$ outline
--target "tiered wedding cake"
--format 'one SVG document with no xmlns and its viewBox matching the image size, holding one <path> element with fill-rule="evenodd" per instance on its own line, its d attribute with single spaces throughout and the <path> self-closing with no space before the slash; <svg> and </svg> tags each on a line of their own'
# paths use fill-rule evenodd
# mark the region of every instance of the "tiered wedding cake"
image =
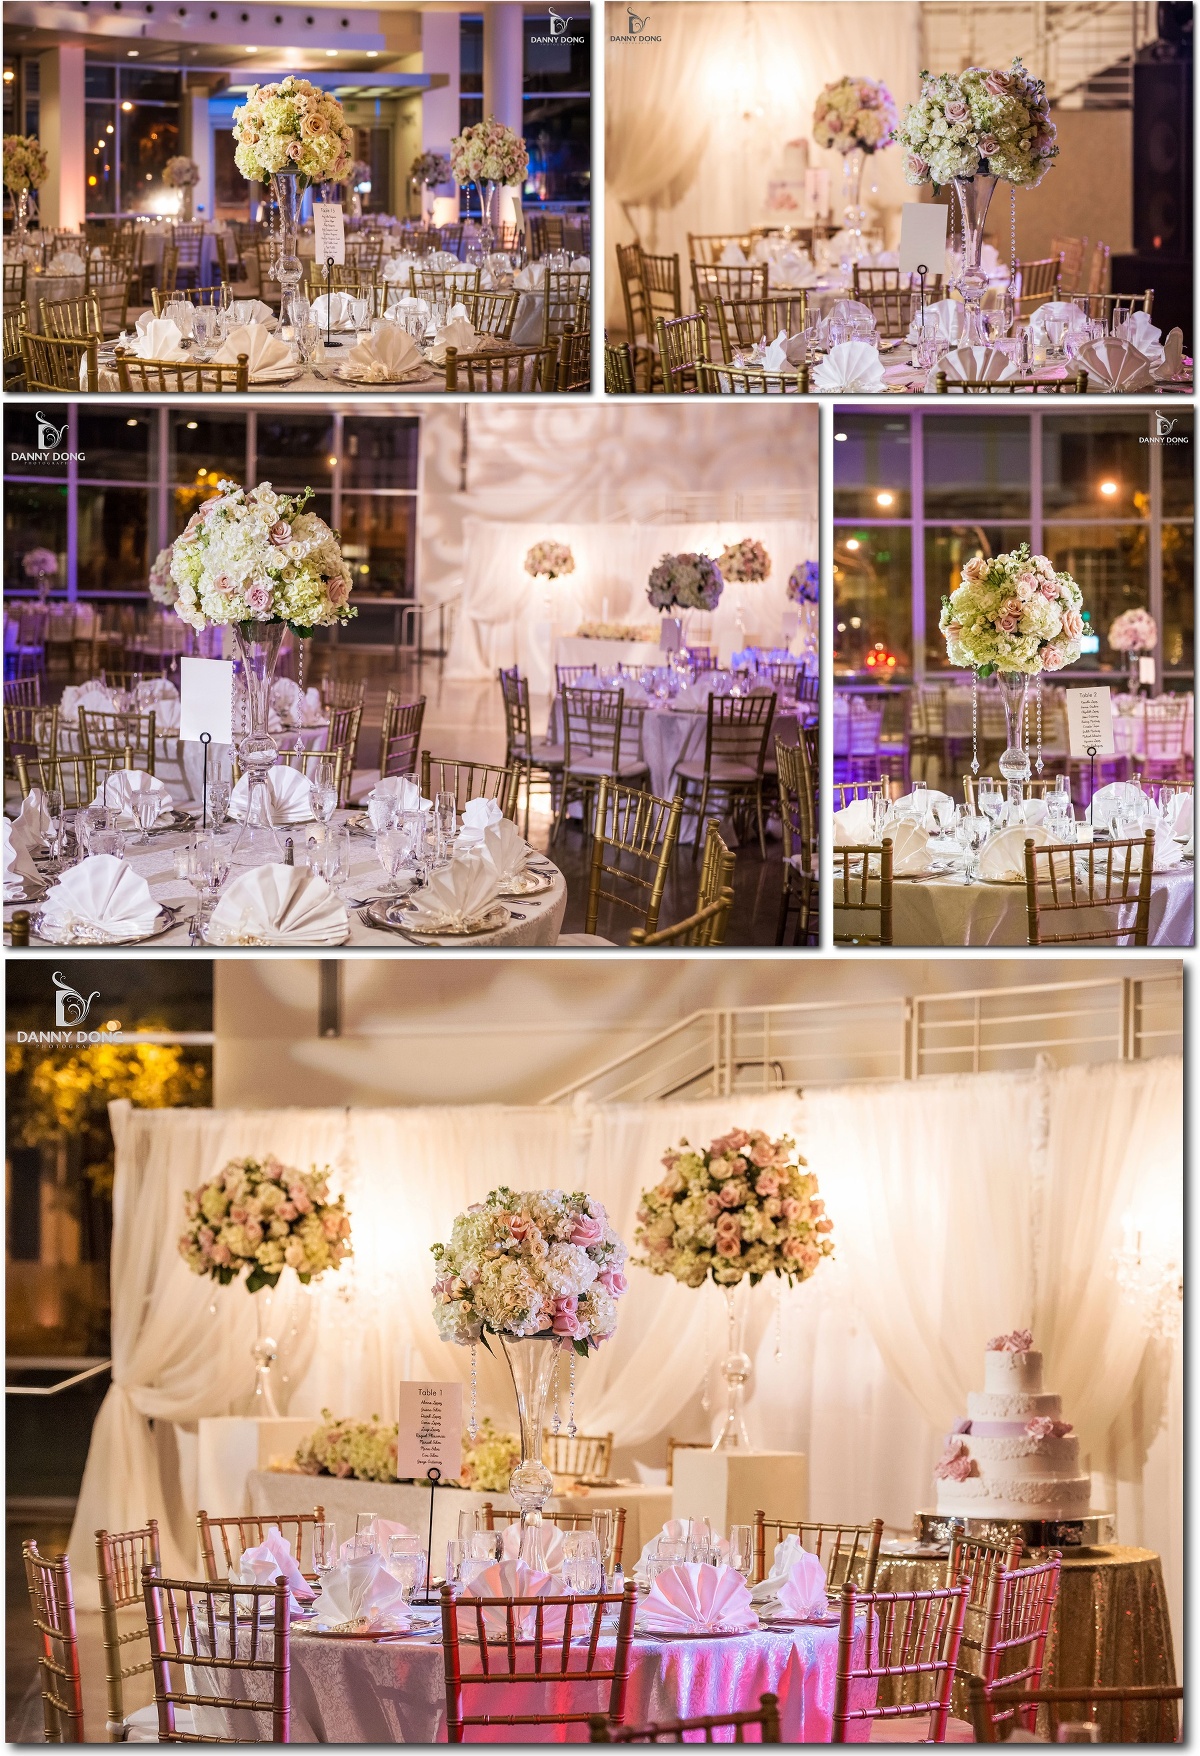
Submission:
<svg viewBox="0 0 1200 1756">
<path fill-rule="evenodd" d="M 1089 1513 L 1091 1480 L 1079 1470 L 1079 1442 L 1070 1424 L 1061 1419 L 1061 1397 L 1042 1389 L 1042 1355 L 1034 1350 L 1029 1331 L 1018 1331 L 989 1340 L 985 1357 L 985 1390 L 968 1394 L 968 1415 L 947 1438 L 946 1451 L 935 1469 L 938 1513 L 976 1518 L 1055 1520 L 1079 1518 Z"/>
</svg>

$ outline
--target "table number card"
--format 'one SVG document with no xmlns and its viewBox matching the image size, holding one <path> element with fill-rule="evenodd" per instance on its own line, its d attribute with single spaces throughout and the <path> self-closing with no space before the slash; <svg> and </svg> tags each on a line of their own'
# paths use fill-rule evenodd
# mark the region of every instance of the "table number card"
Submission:
<svg viewBox="0 0 1200 1756">
<path fill-rule="evenodd" d="M 931 286 L 934 275 L 944 272 L 947 224 L 949 210 L 946 205 L 937 203 L 905 203 L 901 210 L 901 232 L 899 256 L 899 272 L 902 278 L 916 274 L 923 264 L 927 274 L 927 286 Z"/>
<path fill-rule="evenodd" d="M 335 266 L 345 265 L 345 235 L 343 207 L 336 203 L 313 203 L 314 231 L 314 255 L 316 268 L 324 268 L 331 258 Z"/>
<path fill-rule="evenodd" d="M 457 1381 L 413 1381 L 399 1386 L 399 1424 L 396 1473 L 399 1478 L 423 1479 L 436 1467 L 443 1479 L 456 1478 L 462 1465 L 462 1384 Z"/>
<path fill-rule="evenodd" d="M 1156 672 L 1155 659 L 1151 656 L 1138 656 L 1138 678 L 1139 684 L 1154 687 L 1156 680 Z"/>
<path fill-rule="evenodd" d="M 199 741 L 202 733 L 208 733 L 213 743 L 227 745 L 233 742 L 232 723 L 233 663 L 228 661 L 180 657 L 180 740 Z"/>
<path fill-rule="evenodd" d="M 1115 754 L 1112 723 L 1111 692 L 1107 687 L 1067 689 L 1066 702 L 1070 755 L 1077 757 Z"/>
</svg>

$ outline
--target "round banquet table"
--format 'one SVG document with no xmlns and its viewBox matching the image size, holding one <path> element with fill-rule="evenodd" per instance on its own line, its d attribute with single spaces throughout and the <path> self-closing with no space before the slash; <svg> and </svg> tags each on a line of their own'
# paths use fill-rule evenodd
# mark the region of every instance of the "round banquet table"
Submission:
<svg viewBox="0 0 1200 1756">
<path fill-rule="evenodd" d="M 42 330 L 41 305 L 45 302 L 82 298 L 85 292 L 86 280 L 85 274 L 30 273 L 26 277 L 26 301 L 29 330 L 39 334 Z"/>
<path fill-rule="evenodd" d="M 636 752 L 639 759 L 645 761 L 650 771 L 650 789 L 658 798 L 669 799 L 674 795 L 676 768 L 681 761 L 704 761 L 708 708 L 679 708 L 653 703 L 637 716 L 640 729 Z M 798 740 L 798 722 L 796 709 L 779 711 L 778 706 L 772 722 L 771 739 L 794 745 Z M 550 709 L 548 742 L 561 745 L 564 737 L 561 698 L 555 697 Z M 632 756 L 632 744 L 622 731 L 622 750 L 627 760 Z M 626 701 L 627 706 L 642 705 Z"/>
<path fill-rule="evenodd" d="M 626 1701 L 626 1724 L 716 1713 L 733 1706 L 756 1706 L 763 1692 L 778 1695 L 783 1742 L 830 1743 L 838 1640 L 836 1623 L 710 1638 L 634 1637 Z M 444 1664 L 440 1633 L 388 1641 L 348 1640 L 315 1634 L 303 1623 L 293 1627 L 291 1642 L 291 1741 L 347 1744 L 433 1743 L 445 1740 Z M 553 1708 L 560 1686 L 546 1682 L 535 1693 L 519 1687 L 489 1692 L 492 1699 L 482 1706 L 479 1691 L 466 1690 L 467 1711 L 543 1712 Z M 218 1695 L 267 1698 L 270 1681 L 262 1674 L 205 1670 L 201 1664 L 195 1670 L 197 1685 Z M 521 1727 L 520 1742 L 588 1742 L 588 1726 L 584 1723 Z M 610 1684 L 602 1681 L 563 1693 L 563 1710 L 605 1712 Z M 198 1708 L 197 1730 L 221 1736 L 236 1735 L 233 1712 Z M 512 1743 L 512 1732 L 499 1725 L 493 1730 L 471 1727 L 470 1742 Z M 477 1667 L 471 1645 L 461 1647 L 464 1677 Z M 853 1741 L 868 1741 L 870 1721 L 855 1723 Z M 614 1637 L 606 1632 L 600 1640 L 600 1655 L 611 1655 Z M 859 1625 L 855 1658 L 861 1665 L 865 1628 Z M 532 1647 L 520 1650 L 519 1666 L 532 1666 Z"/>
<path fill-rule="evenodd" d="M 1160 1557 L 1150 1550 L 1114 1545 L 1064 1553 L 1059 1592 L 1046 1649 L 1042 1686 L 1048 1688 L 1175 1684 L 1176 1674 L 1168 1608 Z M 945 1556 L 880 1553 L 875 1588 L 881 1591 L 929 1590 L 944 1585 Z M 965 1690 L 956 1682 L 953 1713 L 967 1719 L 970 1712 Z M 1100 1710 L 1101 1741 L 1114 1740 L 1119 1728 L 1105 1719 L 1113 1710 Z M 1153 1736 L 1153 1704 L 1145 1728 L 1133 1722 L 1135 1740 Z M 1086 1717 L 1084 1706 L 1068 1704 L 1064 1711 L 1068 1717 Z"/>
</svg>

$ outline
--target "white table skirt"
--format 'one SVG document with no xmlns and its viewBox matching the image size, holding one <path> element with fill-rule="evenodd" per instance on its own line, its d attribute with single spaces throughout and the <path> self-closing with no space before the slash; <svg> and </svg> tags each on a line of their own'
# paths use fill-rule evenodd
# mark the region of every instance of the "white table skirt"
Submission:
<svg viewBox="0 0 1200 1756">
<path fill-rule="evenodd" d="M 28 326 L 35 333 L 42 333 L 41 305 L 45 302 L 83 298 L 86 284 L 86 275 L 35 274 L 31 272 L 26 275 L 26 298 Z"/>
<path fill-rule="evenodd" d="M 554 663 L 560 666 L 595 666 L 599 668 L 615 668 L 622 665 L 643 667 L 660 665 L 666 662 L 667 656 L 657 642 L 609 640 L 576 636 L 558 637 L 554 643 Z"/>
</svg>

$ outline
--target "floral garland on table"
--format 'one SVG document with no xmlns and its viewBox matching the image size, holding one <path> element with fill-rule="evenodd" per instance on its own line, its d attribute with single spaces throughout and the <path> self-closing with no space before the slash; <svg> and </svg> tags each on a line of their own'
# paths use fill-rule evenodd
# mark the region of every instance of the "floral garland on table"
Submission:
<svg viewBox="0 0 1200 1756">
<path fill-rule="evenodd" d="M 248 491 L 230 481 L 220 480 L 217 496 L 203 503 L 172 546 L 171 577 L 178 590 L 176 613 L 195 630 L 255 620 L 285 621 L 303 639 L 314 627 L 346 622 L 358 613 L 348 603 L 352 582 L 337 535 L 319 516 L 303 510 L 314 491 L 306 487 L 299 495 L 278 494 L 268 482 Z"/>
<path fill-rule="evenodd" d="M 528 154 L 523 140 L 515 131 L 489 116 L 482 122 L 469 126 L 452 139 L 450 161 L 453 176 L 458 185 L 492 183 L 513 186 L 523 183 L 528 167 Z"/>
<path fill-rule="evenodd" d="M 58 570 L 58 561 L 55 553 L 44 547 L 36 547 L 25 554 L 21 563 L 26 577 L 33 578 L 56 577 Z"/>
<path fill-rule="evenodd" d="M 691 1287 L 699 1287 L 710 1276 L 719 1286 L 734 1286 L 748 1275 L 752 1286 L 772 1271 L 792 1283 L 810 1278 L 823 1258 L 833 1255 L 832 1223 L 825 1214 L 815 1174 L 807 1170 L 790 1136 L 772 1140 L 763 1130 L 734 1130 L 699 1150 L 686 1142 L 663 1155 L 664 1177 L 641 1196 L 635 1240 L 645 1251 L 635 1262 L 657 1274 L 669 1274 Z"/>
<path fill-rule="evenodd" d="M 419 154 L 415 157 L 410 168 L 410 178 L 419 185 L 433 186 L 443 184 L 451 180 L 451 166 L 449 158 L 445 155 L 437 152 L 430 151 Z"/>
<path fill-rule="evenodd" d="M 719 564 L 706 555 L 690 552 L 664 556 L 650 573 L 646 595 L 655 609 L 683 608 L 712 611 L 723 593 L 724 580 Z"/>
<path fill-rule="evenodd" d="M 575 638 L 606 640 L 634 643 L 652 643 L 658 640 L 658 628 L 653 626 L 620 623 L 583 622 L 575 630 Z"/>
<path fill-rule="evenodd" d="M 923 69 L 920 98 L 908 106 L 895 137 L 907 150 L 903 169 L 910 186 L 930 182 L 937 188 L 953 180 L 988 174 L 1018 186 L 1037 187 L 1059 152 L 1044 83 L 1031 77 L 1017 56 L 1009 69 L 969 68 L 960 74 L 933 75 Z"/>
<path fill-rule="evenodd" d="M 48 177 L 48 166 L 45 152 L 36 135 L 14 135 L 3 136 L 3 182 L 9 189 L 17 192 L 40 187 Z"/>
<path fill-rule="evenodd" d="M 168 607 L 174 607 L 178 597 L 178 588 L 171 572 L 173 545 L 159 551 L 149 571 L 148 586 L 150 596 L 157 602 Z"/>
<path fill-rule="evenodd" d="M 1027 543 L 1016 550 L 991 557 L 975 556 L 964 565 L 960 587 L 943 599 L 939 623 L 951 665 L 972 669 L 985 678 L 996 671 L 1035 675 L 1043 671 L 1057 671 L 1079 659 L 1084 628 L 1081 590 L 1069 574 L 1056 571 L 1046 556 L 1032 554 Z"/>
<path fill-rule="evenodd" d="M 524 570 L 533 577 L 551 579 L 572 573 L 575 569 L 575 562 L 570 546 L 545 539 L 533 545 L 527 553 L 524 562 Z"/>
<path fill-rule="evenodd" d="M 352 1418 L 333 1419 L 328 1409 L 321 1409 L 322 1423 L 301 1442 L 295 1454 L 295 1463 L 301 1473 L 312 1476 L 323 1475 L 340 1478 L 390 1483 L 396 1481 L 398 1423 L 383 1423 L 377 1415 L 368 1420 Z"/>
<path fill-rule="evenodd" d="M 235 164 L 247 180 L 266 183 L 272 174 L 282 171 L 296 171 L 302 188 L 311 182 L 343 182 L 353 162 L 353 132 L 346 123 L 341 102 L 304 79 L 289 75 L 279 82 L 251 88 L 246 103 L 234 109 Z"/>
<path fill-rule="evenodd" d="M 735 583 L 761 583 L 769 577 L 771 569 L 770 557 L 762 543 L 755 539 L 745 538 L 726 546 L 719 558 L 717 564 L 725 581 Z"/>
<path fill-rule="evenodd" d="M 168 160 L 163 170 L 163 181 L 168 187 L 179 188 L 191 187 L 199 183 L 200 177 L 200 167 L 195 161 L 184 155 L 177 155 Z"/>
<path fill-rule="evenodd" d="M 816 101 L 813 119 L 813 136 L 818 145 L 846 154 L 856 148 L 872 154 L 892 144 L 898 119 L 895 101 L 884 83 L 856 76 L 847 76 L 825 86 Z"/>
<path fill-rule="evenodd" d="M 1108 643 L 1115 650 L 1128 653 L 1152 651 L 1157 644 L 1158 636 L 1157 623 L 1151 614 L 1143 608 L 1134 608 L 1119 614 L 1108 629 Z"/>
<path fill-rule="evenodd" d="M 611 1226 L 602 1205 L 583 1193 L 568 1194 L 560 1190 L 514 1191 L 502 1185 L 455 1219 L 449 1243 L 431 1246 L 439 1270 L 433 1288 L 435 1321 L 443 1340 L 468 1346 L 489 1333 L 521 1337 L 554 1336 L 569 1340 L 582 1356 L 612 1335 L 617 1321 L 616 1301 L 626 1290 L 626 1248 Z"/>
<path fill-rule="evenodd" d="M 806 603 L 816 604 L 819 600 L 819 563 L 815 561 L 807 561 L 797 564 L 790 575 L 787 584 L 787 596 L 789 600 L 799 604 Z"/>
<path fill-rule="evenodd" d="M 485 1417 L 479 1424 L 475 1441 L 463 1444 L 462 1461 L 458 1479 L 462 1487 L 481 1492 L 507 1492 L 513 1471 L 521 1459 L 520 1440 L 512 1433 L 498 1431 L 489 1417 Z"/>
<path fill-rule="evenodd" d="M 179 1252 L 192 1272 L 211 1277 L 228 1286 L 247 1267 L 246 1291 L 276 1286 L 285 1268 L 291 1266 L 305 1286 L 351 1254 L 349 1220 L 342 1195 L 330 1200 L 327 1170 L 314 1167 L 306 1172 L 284 1165 L 270 1155 L 261 1161 L 251 1158 L 231 1160 L 215 1177 L 183 1196 L 187 1226 L 178 1243 Z"/>
</svg>

